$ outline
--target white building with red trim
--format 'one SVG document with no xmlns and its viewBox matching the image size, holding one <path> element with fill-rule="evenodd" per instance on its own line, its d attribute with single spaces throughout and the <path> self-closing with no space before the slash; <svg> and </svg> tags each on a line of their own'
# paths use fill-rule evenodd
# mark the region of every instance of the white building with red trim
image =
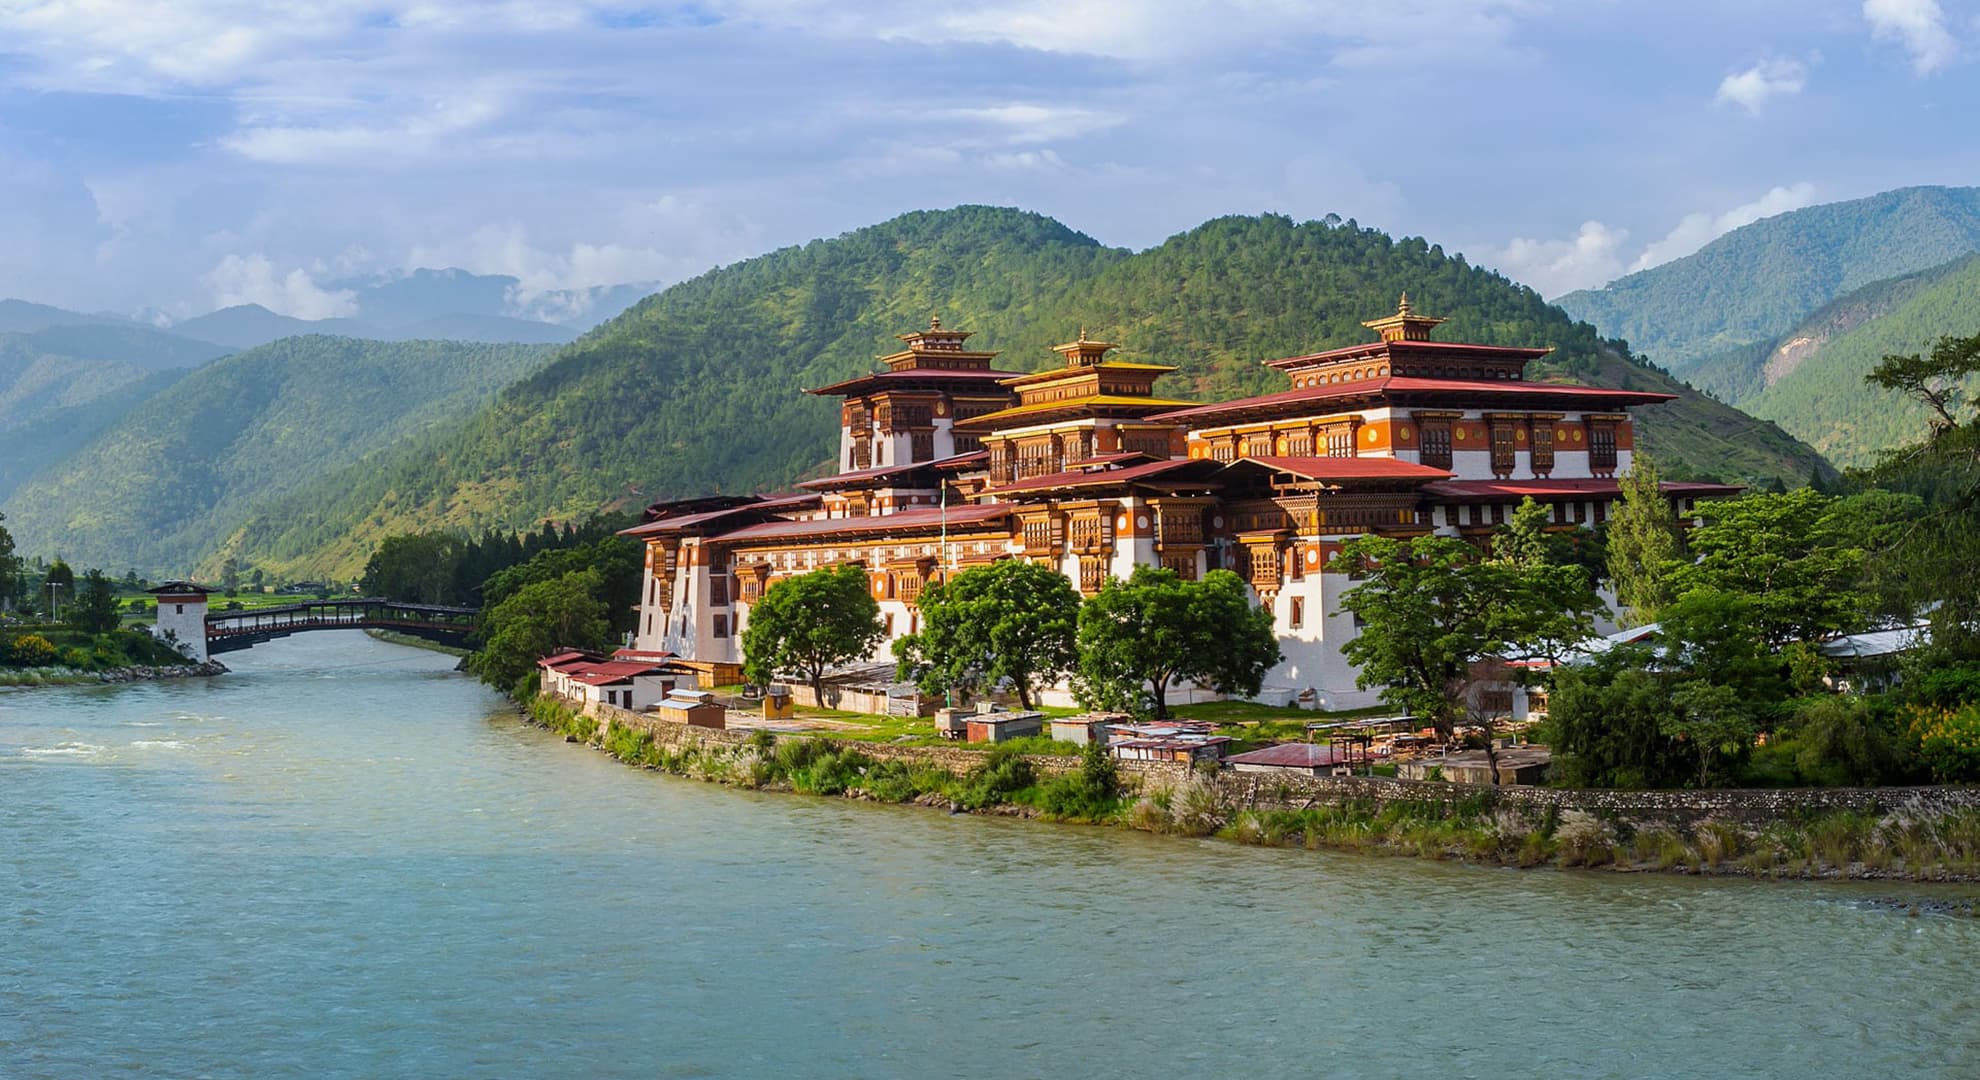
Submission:
<svg viewBox="0 0 1980 1080">
<path fill-rule="evenodd" d="M 1340 599 L 1352 582 L 1326 567 L 1343 544 L 1370 532 L 1403 538 L 1438 532 L 1484 543 L 1524 497 L 1544 505 L 1557 530 L 1588 528 L 1607 518 L 1635 447 L 1629 409 L 1669 401 L 1673 394 L 1529 381 L 1524 368 L 1549 350 L 1438 342 L 1430 336 L 1441 320 L 1415 314 L 1405 296 L 1396 314 L 1366 323 L 1378 341 L 1266 362 L 1289 378 L 1285 391 L 1204 406 L 1162 397 L 1153 388 L 1171 366 L 1109 358 L 1116 346 L 1079 337 L 1057 348 L 1062 363 L 1026 375 L 996 371 L 992 353 L 963 350 L 964 333 L 940 329 L 902 336 L 910 348 L 883 358 L 888 370 L 811 391 L 844 398 L 838 471 L 792 495 L 719 497 L 656 503 L 628 534 L 646 543 L 646 577 L 635 647 L 717 665 L 741 663 L 740 637 L 752 604 L 778 579 L 848 562 L 864 567 L 889 634 L 872 659 L 888 658 L 892 639 L 919 630 L 918 595 L 945 574 L 1007 558 L 1024 558 L 1057 568 L 1086 596 L 1142 565 L 1167 567 L 1189 578 L 1219 567 L 1237 572 L 1274 616 L 1284 659 L 1266 677 L 1266 698 L 1340 709 L 1373 702 L 1340 650 L 1357 632 Z M 1674 509 L 1739 490 L 1719 484 L 1666 484 Z"/>
</svg>

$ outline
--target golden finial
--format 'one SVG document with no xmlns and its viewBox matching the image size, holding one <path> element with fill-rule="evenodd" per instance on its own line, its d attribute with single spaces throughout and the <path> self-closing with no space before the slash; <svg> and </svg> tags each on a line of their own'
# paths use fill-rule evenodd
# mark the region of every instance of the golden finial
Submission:
<svg viewBox="0 0 1980 1080">
<path fill-rule="evenodd" d="M 940 330 L 941 326 L 939 313 L 931 313 L 930 330 L 933 331 Z"/>
<path fill-rule="evenodd" d="M 1407 293 L 1405 290 L 1401 295 L 1397 313 L 1401 315 L 1413 314 L 1413 310 Z"/>
<path fill-rule="evenodd" d="M 1083 342 L 1088 341 L 1087 333 L 1087 329 L 1082 325 L 1078 332 L 1076 341 Z"/>
</svg>

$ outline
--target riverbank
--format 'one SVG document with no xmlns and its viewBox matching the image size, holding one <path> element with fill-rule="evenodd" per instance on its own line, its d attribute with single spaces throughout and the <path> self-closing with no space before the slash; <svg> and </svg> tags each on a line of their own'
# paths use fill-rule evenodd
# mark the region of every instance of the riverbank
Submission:
<svg viewBox="0 0 1980 1080">
<path fill-rule="evenodd" d="M 1579 868 L 1792 880 L 1980 881 L 1980 788 L 1734 790 L 1625 792 L 1527 788 L 1491 788 L 1386 779 L 1280 777 L 1194 770 L 1167 763 L 1112 762 L 1107 782 L 1078 758 L 837 741 L 823 737 L 730 732 L 687 727 L 608 707 L 586 714 L 555 698 L 540 695 L 523 708 L 533 722 L 638 767 L 730 786 L 1123 827 L 1185 837 L 1219 837 L 1236 843 L 1454 861 L 1518 868 Z"/>
<path fill-rule="evenodd" d="M 368 636 L 385 643 L 421 649 L 456 657 L 465 657 L 471 654 L 470 649 L 447 645 L 416 636 L 383 629 L 367 629 L 362 631 Z"/>
<path fill-rule="evenodd" d="M 229 669 L 217 660 L 210 660 L 204 663 L 173 665 L 133 665 L 101 671 L 89 671 L 60 666 L 13 669 L 0 668 L 0 690 L 60 686 L 111 684 L 154 680 L 213 676 L 227 673 Z"/>
</svg>

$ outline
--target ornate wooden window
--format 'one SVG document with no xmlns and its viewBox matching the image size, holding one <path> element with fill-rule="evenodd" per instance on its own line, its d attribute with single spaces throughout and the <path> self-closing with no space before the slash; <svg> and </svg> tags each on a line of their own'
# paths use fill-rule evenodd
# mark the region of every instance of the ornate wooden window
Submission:
<svg viewBox="0 0 1980 1080">
<path fill-rule="evenodd" d="M 1197 562 L 1194 552 L 1190 553 L 1176 553 L 1164 554 L 1161 559 L 1161 566 L 1174 572 L 1184 580 L 1194 580 L 1196 576 L 1196 568 Z"/>
<path fill-rule="evenodd" d="M 1551 420 L 1538 420 L 1533 425 L 1531 435 L 1531 447 L 1530 456 L 1531 468 L 1536 476 L 1544 477 L 1548 475 L 1554 466 L 1554 437 L 1555 427 Z"/>
<path fill-rule="evenodd" d="M 1097 593 L 1105 583 L 1106 575 L 1106 561 L 1099 557 L 1083 557 L 1079 559 L 1080 587 L 1082 593 L 1089 595 Z"/>
<path fill-rule="evenodd" d="M 1244 436 L 1241 449 L 1240 456 L 1246 458 L 1266 457 L 1272 455 L 1272 440 L 1269 433 L 1249 433 Z"/>
<path fill-rule="evenodd" d="M 993 483 L 1011 483 L 1014 479 L 1014 463 L 1009 442 L 1000 441 L 991 445 L 989 452 L 989 466 L 990 476 Z"/>
<path fill-rule="evenodd" d="M 1426 419 L 1418 422 L 1419 444 L 1419 456 L 1421 464 L 1449 470 L 1452 464 L 1452 428 L 1449 419 Z"/>
<path fill-rule="evenodd" d="M 730 601 L 729 579 L 725 573 L 711 573 L 709 578 L 708 601 L 709 606 L 719 607 L 728 605 Z"/>
<path fill-rule="evenodd" d="M 1291 629 L 1299 629 L 1303 626 L 1304 616 L 1304 597 L 1291 597 L 1290 602 L 1288 624 Z"/>
<path fill-rule="evenodd" d="M 872 443 L 863 433 L 856 436 L 853 442 L 851 466 L 853 470 L 862 470 L 872 467 L 873 462 L 872 453 Z"/>
<path fill-rule="evenodd" d="M 1616 429 L 1613 422 L 1596 421 L 1590 423 L 1588 428 L 1589 466 L 1592 472 L 1613 472 L 1617 465 L 1617 446 Z"/>
<path fill-rule="evenodd" d="M 1159 510 L 1156 523 L 1158 545 L 1195 545 L 1203 543 L 1203 516 L 1200 507 L 1164 506 Z"/>
<path fill-rule="evenodd" d="M 1510 476 L 1516 468 L 1516 442 L 1517 424 L 1511 421 L 1495 421 L 1490 428 L 1491 467 L 1495 475 L 1502 478 Z"/>
<path fill-rule="evenodd" d="M 932 461 L 934 454 L 933 431 L 917 430 L 910 433 L 910 452 L 909 463 Z"/>
<path fill-rule="evenodd" d="M 1124 452 L 1142 453 L 1158 458 L 1167 459 L 1171 452 L 1171 435 L 1165 431 L 1130 431 L 1123 434 L 1121 447 Z"/>
<path fill-rule="evenodd" d="M 1023 539 L 1025 548 L 1028 553 L 1048 553 L 1052 550 L 1051 523 L 1047 519 L 1039 518 L 1025 521 L 1023 527 Z"/>
<path fill-rule="evenodd" d="M 1212 445 L 1211 456 L 1213 460 L 1224 463 L 1228 463 L 1236 460 L 1237 452 L 1234 440 L 1227 438 L 1216 440 Z"/>
<path fill-rule="evenodd" d="M 1352 425 L 1344 424 L 1329 425 L 1324 431 L 1327 457 L 1355 457 L 1358 453 Z"/>
<path fill-rule="evenodd" d="M 1097 516 L 1073 517 L 1068 523 L 1068 537 L 1070 545 L 1077 551 L 1087 552 L 1100 550 L 1104 542 L 1103 529 L 1103 521 Z"/>
<path fill-rule="evenodd" d="M 1311 429 L 1302 429 L 1286 433 L 1280 437 L 1282 455 L 1300 457 L 1311 456 L 1313 452 L 1313 439 Z"/>
<path fill-rule="evenodd" d="M 983 449 L 983 443 L 980 436 L 956 434 L 953 438 L 954 453 L 959 455 L 976 452 Z"/>
<path fill-rule="evenodd" d="M 716 613 L 713 617 L 712 637 L 719 639 L 729 638 L 729 616 L 725 613 Z"/>
</svg>

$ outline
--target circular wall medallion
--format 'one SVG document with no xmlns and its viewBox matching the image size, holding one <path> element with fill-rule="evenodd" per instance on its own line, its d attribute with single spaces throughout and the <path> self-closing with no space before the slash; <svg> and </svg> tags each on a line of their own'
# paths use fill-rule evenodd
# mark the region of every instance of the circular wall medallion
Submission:
<svg viewBox="0 0 1980 1080">
<path fill-rule="evenodd" d="M 1525 443 L 1528 439 L 1527 432 L 1523 429 L 1518 429 L 1515 433 L 1515 438 L 1518 443 Z"/>
<path fill-rule="evenodd" d="M 1378 434 L 1373 428 L 1369 428 L 1366 432 L 1365 441 L 1371 444 L 1375 443 L 1378 439 Z"/>
<path fill-rule="evenodd" d="M 1148 529 L 1150 523 L 1148 517 L 1144 515 L 1138 515 L 1136 518 L 1136 527 L 1139 531 Z"/>
<path fill-rule="evenodd" d="M 1126 530 L 1128 526 L 1128 515 L 1122 514 L 1117 517 L 1116 526 L 1117 530 Z"/>
<path fill-rule="evenodd" d="M 945 401 L 936 401 L 934 408 L 934 415 L 938 417 L 946 417 L 949 412 L 949 404 Z"/>
<path fill-rule="evenodd" d="M 1213 528 L 1217 529 L 1221 529 L 1224 527 L 1225 523 L 1224 519 L 1220 516 L 1214 516 L 1212 522 Z"/>
<path fill-rule="evenodd" d="M 1318 565 L 1320 557 L 1318 548 L 1310 548 L 1306 551 L 1305 560 L 1308 565 Z"/>
<path fill-rule="evenodd" d="M 1406 426 L 1398 426 L 1395 433 L 1398 441 L 1405 442 L 1409 441 L 1412 437 L 1412 429 Z M 1370 436 L 1370 442 L 1374 441 L 1375 434 L 1371 429 Z"/>
<path fill-rule="evenodd" d="M 1557 429 L 1555 433 L 1555 437 L 1557 441 L 1568 441 L 1568 431 L 1564 429 Z"/>
<path fill-rule="evenodd" d="M 1579 430 L 1574 430 L 1571 435 L 1572 441 L 1577 442 L 1577 443 L 1582 441 L 1582 432 Z"/>
<path fill-rule="evenodd" d="M 1453 437 L 1456 442 L 1464 442 L 1467 438 L 1467 430 L 1462 426 L 1456 426 L 1453 432 Z"/>
</svg>

